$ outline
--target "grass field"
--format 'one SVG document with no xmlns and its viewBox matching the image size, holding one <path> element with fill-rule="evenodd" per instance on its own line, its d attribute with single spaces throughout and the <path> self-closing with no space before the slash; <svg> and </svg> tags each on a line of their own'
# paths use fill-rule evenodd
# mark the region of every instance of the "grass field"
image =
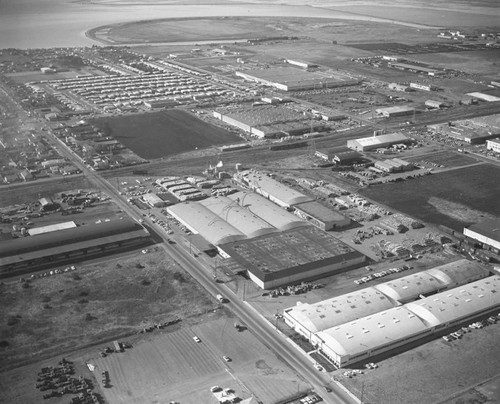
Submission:
<svg viewBox="0 0 500 404">
<path fill-rule="evenodd" d="M 236 143 L 242 139 L 223 129 L 210 125 L 190 114 L 184 111 L 175 109 L 160 112 L 109 118 L 99 118 L 91 122 L 105 132 L 108 136 L 112 136 L 141 157 L 147 159 L 159 158 L 206 147 L 231 143 Z"/>
<path fill-rule="evenodd" d="M 27 361 L 76 349 L 82 346 L 113 338 L 120 335 L 135 333 L 154 322 L 165 321 L 174 317 L 185 318 L 204 313 L 216 305 L 189 276 L 174 262 L 167 258 L 162 249 L 153 246 L 154 251 L 144 255 L 137 253 L 83 266 L 75 271 L 33 280 L 26 289 L 18 281 L 1 285 L 0 304 L 3 309 L 0 313 L 0 340 L 4 346 L 0 350 L 0 368 L 13 367 Z"/>
<path fill-rule="evenodd" d="M 500 204 L 498 204 L 498 196 L 500 192 L 500 184 L 498 180 L 500 173 L 500 168 L 489 164 L 485 164 L 466 168 L 458 169 L 405 182 L 382 184 L 362 189 L 358 191 L 365 196 L 423 221 L 435 224 L 443 224 L 462 232 L 464 225 L 468 225 L 476 221 L 483 220 L 500 215 Z"/>
<path fill-rule="evenodd" d="M 443 152 L 434 153 L 427 155 L 420 156 L 406 159 L 417 164 L 423 160 L 434 163 L 442 165 L 445 167 L 459 167 L 475 163 L 478 161 L 474 158 L 466 155 L 451 151 L 441 151 Z"/>
</svg>

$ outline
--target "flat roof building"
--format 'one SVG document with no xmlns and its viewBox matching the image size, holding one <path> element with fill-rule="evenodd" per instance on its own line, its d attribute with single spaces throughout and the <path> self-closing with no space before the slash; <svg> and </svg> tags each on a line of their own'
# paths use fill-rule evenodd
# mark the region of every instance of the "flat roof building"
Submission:
<svg viewBox="0 0 500 404">
<path fill-rule="evenodd" d="M 294 205 L 294 213 L 315 226 L 325 231 L 343 228 L 349 226 L 351 222 L 351 220 L 338 212 L 328 208 L 316 201 L 312 201 L 310 202 L 305 202 Z"/>
<path fill-rule="evenodd" d="M 234 178 L 244 185 L 272 201 L 282 207 L 288 208 L 292 206 L 300 203 L 313 201 L 314 199 L 299 192 L 263 173 L 252 170 L 246 170 L 235 174 Z"/>
<path fill-rule="evenodd" d="M 500 219 L 495 219 L 497 220 L 486 221 L 474 224 L 463 230 L 463 234 L 467 237 L 471 239 L 475 240 L 483 244 L 483 247 L 492 247 L 497 254 L 500 250 Z"/>
<path fill-rule="evenodd" d="M 315 277 L 334 274 L 345 269 L 363 264 L 366 257 L 338 239 L 327 233 L 309 225 L 278 233 L 274 233 L 252 239 L 241 240 L 218 246 L 225 256 L 230 257 L 247 270 L 251 280 L 264 290 L 298 282 Z"/>
<path fill-rule="evenodd" d="M 392 106 L 394 107 L 389 107 L 377 108 L 376 111 L 377 114 L 387 118 L 398 116 L 412 115 L 412 114 L 416 112 L 415 108 L 406 106 Z"/>
<path fill-rule="evenodd" d="M 390 146 L 401 143 L 409 144 L 410 140 L 406 136 L 401 133 L 392 133 L 390 134 L 385 134 L 377 136 L 366 137 L 347 141 L 347 147 L 357 151 L 364 151 L 387 147 Z"/>
<path fill-rule="evenodd" d="M 74 221 L 67 221 L 69 222 L 64 222 L 45 226 L 37 227 L 28 230 L 28 234 L 31 236 L 35 236 L 40 234 L 49 233 L 49 232 L 61 230 L 73 228 L 77 227 Z"/>
</svg>

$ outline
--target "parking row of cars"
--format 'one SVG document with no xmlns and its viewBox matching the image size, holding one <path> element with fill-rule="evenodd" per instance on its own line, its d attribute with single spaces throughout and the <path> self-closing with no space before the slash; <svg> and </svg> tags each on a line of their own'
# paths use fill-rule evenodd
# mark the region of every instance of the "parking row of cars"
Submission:
<svg viewBox="0 0 500 404">
<path fill-rule="evenodd" d="M 446 342 L 450 342 L 456 339 L 460 339 L 466 333 L 470 332 L 474 329 L 480 329 L 488 325 L 496 324 L 497 321 L 500 320 L 500 313 L 496 314 L 498 315 L 493 315 L 484 320 L 472 323 L 467 327 L 463 327 L 456 331 L 442 337 Z"/>
<path fill-rule="evenodd" d="M 393 273 L 397 273 L 412 269 L 412 267 L 407 265 L 403 265 L 403 266 L 395 268 L 392 268 L 371 274 L 355 281 L 353 282 L 359 285 L 370 281 L 379 278 L 389 275 Z"/>
</svg>

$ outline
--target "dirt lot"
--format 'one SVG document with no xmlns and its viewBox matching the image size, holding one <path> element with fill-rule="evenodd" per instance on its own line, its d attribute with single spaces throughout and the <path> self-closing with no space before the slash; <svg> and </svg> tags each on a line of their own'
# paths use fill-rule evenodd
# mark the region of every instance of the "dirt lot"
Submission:
<svg viewBox="0 0 500 404">
<path fill-rule="evenodd" d="M 204 319 L 189 319 L 171 332 L 169 328 L 127 338 L 133 347 L 121 353 L 113 353 L 104 358 L 100 357 L 94 348 L 73 353 L 68 358 L 74 361 L 77 372 L 93 382 L 96 392 L 105 398 L 106 402 L 113 404 L 157 402 L 165 403 L 174 400 L 184 403 L 216 403 L 209 387 L 216 385 L 226 388 L 232 388 L 237 396 L 243 399 L 253 397 L 265 403 L 271 403 L 301 391 L 307 391 L 310 387 L 303 379 L 286 366 L 248 331 L 237 332 L 233 326 L 235 320 L 223 310 L 205 314 Z M 42 393 L 34 389 L 36 373 L 42 366 L 53 365 L 59 358 L 53 359 L 3 373 L 0 379 L 0 402 L 16 403 L 38 402 Z M 100 375 L 105 369 L 109 372 L 110 388 L 103 388 Z M 92 374 L 83 363 L 95 364 L 95 370 Z M 67 398 L 50 401 L 58 404 L 67 403 Z M 191 338 L 196 335 L 202 341 L 198 344 Z M 223 361 L 224 354 L 231 358 L 230 362 Z"/>
<path fill-rule="evenodd" d="M 309 387 L 304 381 L 285 366 L 269 351 L 259 343 L 249 331 L 238 332 L 233 328 L 234 318 L 226 317 L 209 321 L 171 333 L 163 334 L 153 338 L 137 342 L 134 347 L 122 354 L 113 354 L 105 358 L 90 358 L 86 360 L 96 365 L 96 371 L 108 370 L 113 388 L 103 389 L 104 396 L 109 403 L 124 403 L 167 402 L 173 399 L 183 403 L 207 403 L 216 402 L 210 390 L 213 385 L 234 389 L 236 395 L 244 399 L 253 396 L 266 403 L 270 403 Z M 201 339 L 200 343 L 193 342 L 192 337 L 196 335 Z M 232 359 L 227 363 L 221 358 L 225 355 Z"/>
<path fill-rule="evenodd" d="M 166 321 L 175 317 L 183 319 L 205 313 L 217 305 L 177 264 L 166 257 L 161 247 L 151 247 L 148 254 L 133 254 L 79 267 L 74 271 L 32 280 L 27 287 L 17 281 L 1 285 L 0 305 L 5 308 L 0 314 L 0 339 L 4 345 L 0 351 L 0 362 L 3 368 L 17 366 L 24 362 L 64 352 L 73 351 L 79 347 L 127 334 L 133 334 L 153 322 Z"/>
<path fill-rule="evenodd" d="M 500 354 L 496 348 L 496 343 L 500 329 L 500 324 L 498 323 L 479 330 L 474 330 L 466 334 L 459 340 L 447 342 L 439 338 L 390 358 L 378 362 L 379 369 L 365 371 L 364 375 L 358 375 L 351 379 L 342 376 L 342 370 L 334 372 L 334 377 L 342 383 L 359 398 L 362 394 L 365 401 L 372 403 L 396 404 L 403 403 L 415 404 L 443 402 L 450 403 L 474 403 L 486 401 L 475 401 L 469 398 L 465 400 L 447 400 L 447 398 L 484 382 L 498 375 L 498 364 L 500 360 Z M 499 379 L 491 382 L 498 389 Z M 495 388 L 489 385 L 489 389 Z"/>
<path fill-rule="evenodd" d="M 141 157 L 148 159 L 163 157 L 196 149 L 200 149 L 214 145 L 218 145 L 236 143 L 242 139 L 220 128 L 210 125 L 190 114 L 180 110 L 167 110 L 167 111 L 137 115 L 130 115 L 117 118 L 102 118 L 91 121 L 93 124 L 118 140 Z"/>
<path fill-rule="evenodd" d="M 445 225 L 461 231 L 464 226 L 481 219 L 481 215 L 486 216 L 490 215 L 496 216 L 500 215 L 500 206 L 497 202 L 497 196 L 500 191 L 500 185 L 497 179 L 500 174 L 500 167 L 488 164 L 449 171 L 404 182 L 376 185 L 358 191 L 364 196 L 400 211 L 425 222 Z M 450 203 L 456 208 L 461 208 L 464 214 L 471 210 L 475 215 L 460 217 L 453 210 L 449 211 Z"/>
</svg>

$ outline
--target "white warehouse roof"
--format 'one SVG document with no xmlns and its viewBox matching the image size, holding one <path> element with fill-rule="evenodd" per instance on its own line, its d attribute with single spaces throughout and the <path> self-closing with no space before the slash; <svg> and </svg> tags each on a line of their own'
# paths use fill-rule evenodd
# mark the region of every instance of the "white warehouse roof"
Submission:
<svg viewBox="0 0 500 404">
<path fill-rule="evenodd" d="M 314 199 L 307 196 L 272 178 L 265 174 L 253 171 L 247 171 L 242 173 L 243 176 L 250 187 L 254 189 L 265 197 L 270 197 L 282 205 L 287 206 L 292 206 L 296 204 L 311 201 Z"/>
<path fill-rule="evenodd" d="M 446 288 L 448 286 L 424 271 L 393 280 L 375 286 L 373 287 L 386 295 L 396 303 L 403 303 L 417 299 L 420 294 L 424 295 L 430 293 Z"/>
<path fill-rule="evenodd" d="M 404 134 L 400 133 L 392 133 L 390 134 L 386 134 L 377 136 L 373 136 L 362 138 L 355 139 L 355 141 L 364 147 L 367 147 L 380 145 L 390 143 L 406 142 L 408 139 Z"/>
<path fill-rule="evenodd" d="M 438 294 L 404 305 L 410 310 L 420 317 L 431 327 L 458 321 L 500 306 L 500 276 L 496 275 L 489 277 Z"/>
<path fill-rule="evenodd" d="M 392 308 L 336 327 L 330 328 L 317 334 L 317 337 L 323 341 L 325 346 L 334 351 L 338 356 L 356 356 L 368 351 L 377 350 L 384 346 L 392 345 L 400 341 L 422 333 L 427 331 L 427 326 L 423 323 L 421 319 L 403 306 Z"/>
<path fill-rule="evenodd" d="M 260 195 L 252 192 L 241 191 L 227 196 L 232 200 L 238 200 L 238 203 L 276 228 L 281 231 L 287 230 L 301 226 L 307 225 L 308 224 L 296 216 Z"/>
<path fill-rule="evenodd" d="M 449 288 L 478 280 L 489 276 L 488 271 L 475 261 L 469 261 L 465 259 L 461 259 L 459 260 L 426 270 L 426 272 L 436 278 L 440 281 L 448 285 Z"/>
<path fill-rule="evenodd" d="M 374 288 L 370 287 L 329 299 L 313 304 L 301 304 L 285 310 L 285 315 L 311 332 L 315 333 L 388 309 L 393 307 L 393 303 L 383 294 Z"/>
<path fill-rule="evenodd" d="M 206 207 L 222 219 L 244 234 L 249 238 L 252 238 L 274 232 L 277 229 L 248 210 L 238 204 L 238 202 L 223 196 L 218 196 L 216 197 L 211 197 L 199 202 L 202 205 Z"/>
<path fill-rule="evenodd" d="M 246 239 L 245 235 L 222 219 L 206 207 L 197 202 L 184 202 L 167 208 L 168 213 L 173 216 L 187 227 L 194 233 L 199 234 L 212 244 L 217 245 L 223 244 L 239 240 Z"/>
</svg>

